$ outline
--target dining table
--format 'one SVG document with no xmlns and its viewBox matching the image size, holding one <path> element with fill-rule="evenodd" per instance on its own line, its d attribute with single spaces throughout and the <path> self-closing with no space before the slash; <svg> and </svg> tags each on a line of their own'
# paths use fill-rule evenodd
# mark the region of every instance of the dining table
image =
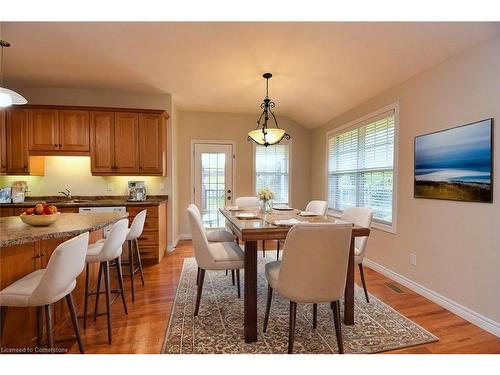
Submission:
<svg viewBox="0 0 500 375">
<path fill-rule="evenodd" d="M 264 214 L 258 207 L 241 209 L 234 207 L 225 207 L 219 209 L 226 220 L 226 224 L 244 245 L 244 338 L 247 343 L 257 341 L 257 241 L 265 240 L 285 240 L 291 225 L 282 225 L 282 220 L 294 219 L 301 222 L 318 223 L 346 223 L 332 216 L 302 216 L 301 211 L 290 208 L 281 209 L 275 208 Z M 355 241 L 356 237 L 365 237 L 370 235 L 370 228 L 363 227 L 353 224 L 349 254 L 348 267 L 344 297 L 344 324 L 349 325 L 354 324 L 354 274 L 355 268 L 354 255 Z M 243 218 L 240 216 L 248 216 Z"/>
</svg>

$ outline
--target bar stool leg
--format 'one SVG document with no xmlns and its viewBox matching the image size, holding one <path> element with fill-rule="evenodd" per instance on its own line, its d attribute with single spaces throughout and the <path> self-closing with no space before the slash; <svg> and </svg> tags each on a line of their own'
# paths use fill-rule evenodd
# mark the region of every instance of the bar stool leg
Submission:
<svg viewBox="0 0 500 375">
<path fill-rule="evenodd" d="M 232 281 L 232 285 L 235 285 L 235 270 L 233 270 L 235 269 L 231 270 Z"/>
<path fill-rule="evenodd" d="M 41 348 L 42 343 L 43 329 L 43 311 L 41 306 L 37 306 L 36 309 L 36 322 L 37 342 L 37 347 Z"/>
<path fill-rule="evenodd" d="M 139 269 L 142 283 L 143 287 L 145 284 L 142 263 L 138 241 L 139 240 L 135 239 L 135 246 L 138 262 Z"/>
<path fill-rule="evenodd" d="M 80 335 L 77 317 L 74 305 L 73 299 L 71 293 L 67 295 L 66 296 L 66 300 L 71 317 L 73 327 L 76 338 L 78 343 L 79 349 L 81 354 L 84 354 L 84 350 Z"/>
<path fill-rule="evenodd" d="M 85 292 L 83 320 L 83 326 L 84 330 L 86 329 L 87 317 L 88 300 L 89 286 L 89 265 L 87 262 L 85 266 L 86 267 L 85 284 Z"/>
<path fill-rule="evenodd" d="M 46 325 L 47 333 L 48 345 L 50 349 L 52 349 L 54 345 L 53 329 L 52 320 L 51 306 L 49 305 L 45 305 L 45 309 Z"/>
<path fill-rule="evenodd" d="M 107 314 L 108 336 L 108 343 L 112 345 L 112 327 L 111 316 L 110 295 L 110 286 L 109 267 L 109 263 L 108 261 L 101 263 L 103 264 L 105 281 L 106 296 Z"/>
<path fill-rule="evenodd" d="M 129 265 L 131 284 L 131 289 L 132 301 L 135 302 L 135 297 L 134 278 L 134 256 L 133 258 L 134 249 L 133 251 L 134 241 L 129 241 Z"/>
<path fill-rule="evenodd" d="M 126 315 L 128 315 L 128 312 L 125 297 L 124 291 L 123 278 L 121 262 L 121 256 L 114 260 L 115 261 L 117 268 L 118 277 L 120 292 L 124 309 Z"/>
<path fill-rule="evenodd" d="M 236 274 L 237 288 L 238 300 L 241 296 L 240 289 L 240 270 L 238 269 L 236 269 Z"/>
<path fill-rule="evenodd" d="M 95 301 L 94 316 L 93 320 L 96 321 L 97 317 L 98 307 L 99 298 L 100 294 L 99 295 L 101 284 L 102 275 L 103 267 L 103 263 L 100 263 L 99 268 L 98 277 L 97 292 Z"/>
</svg>

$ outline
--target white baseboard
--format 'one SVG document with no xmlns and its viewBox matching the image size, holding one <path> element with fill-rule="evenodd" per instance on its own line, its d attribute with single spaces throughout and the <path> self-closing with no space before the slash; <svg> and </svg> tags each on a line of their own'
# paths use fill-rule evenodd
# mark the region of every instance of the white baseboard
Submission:
<svg viewBox="0 0 500 375">
<path fill-rule="evenodd" d="M 177 241 L 186 240 L 191 240 L 192 238 L 192 237 L 191 233 L 183 233 L 179 234 Z"/>
<path fill-rule="evenodd" d="M 369 259 L 365 258 L 363 264 L 374 270 L 395 281 L 414 291 L 468 321 L 474 324 L 500 338 L 500 323 L 484 316 L 460 304 L 405 277 Z"/>
</svg>

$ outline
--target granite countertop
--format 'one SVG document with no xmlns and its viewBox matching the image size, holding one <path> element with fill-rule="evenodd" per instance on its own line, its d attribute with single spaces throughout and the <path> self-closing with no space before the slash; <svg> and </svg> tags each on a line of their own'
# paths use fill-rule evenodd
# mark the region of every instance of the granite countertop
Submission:
<svg viewBox="0 0 500 375">
<path fill-rule="evenodd" d="M 73 201 L 68 201 L 66 198 L 57 196 L 57 197 L 52 196 L 46 197 L 26 197 L 25 202 L 19 203 L 0 203 L 0 207 L 17 208 L 30 207 L 34 206 L 37 202 L 45 202 L 56 205 L 58 207 L 104 207 L 127 206 L 152 206 L 159 205 L 168 200 L 168 196 L 164 195 L 165 196 L 150 196 L 144 201 L 139 201 L 135 202 L 127 201 L 127 196 L 77 196 L 73 197 Z"/>
<path fill-rule="evenodd" d="M 56 222 L 49 226 L 41 227 L 35 227 L 24 223 L 18 216 L 0 217 L 0 248 L 32 242 L 70 236 L 75 236 L 88 231 L 94 231 L 116 222 L 123 218 L 128 218 L 128 212 L 113 212 L 111 213 L 61 213 L 59 218 Z"/>
</svg>

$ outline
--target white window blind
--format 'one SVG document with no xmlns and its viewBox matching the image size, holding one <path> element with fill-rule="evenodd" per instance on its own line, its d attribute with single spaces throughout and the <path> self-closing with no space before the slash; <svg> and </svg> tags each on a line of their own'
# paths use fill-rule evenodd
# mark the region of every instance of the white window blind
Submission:
<svg viewBox="0 0 500 375">
<path fill-rule="evenodd" d="M 393 176 L 394 154 L 394 136 L 395 120 L 394 111 L 391 110 L 356 125 L 348 131 L 331 135 L 328 140 L 328 194 L 329 208 L 336 211 L 342 211 L 349 207 L 355 206 L 362 207 L 371 207 L 374 211 L 374 221 L 391 225 L 393 220 Z"/>
<path fill-rule="evenodd" d="M 274 204 L 279 203 L 288 204 L 289 200 L 289 144 L 279 144 L 266 147 L 255 144 L 255 187 L 256 193 L 263 188 L 267 188 L 275 192 Z"/>
</svg>

